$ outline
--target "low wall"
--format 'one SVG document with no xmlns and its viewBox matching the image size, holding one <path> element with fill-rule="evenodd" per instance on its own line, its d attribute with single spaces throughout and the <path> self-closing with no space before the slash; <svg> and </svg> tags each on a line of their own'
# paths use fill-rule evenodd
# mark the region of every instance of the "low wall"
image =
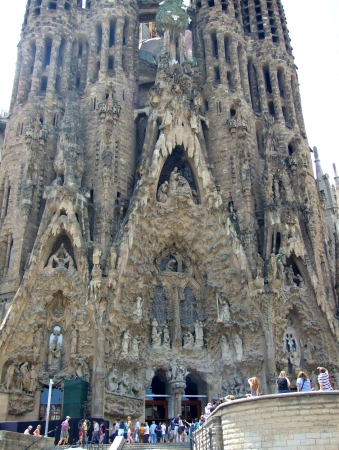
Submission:
<svg viewBox="0 0 339 450">
<path fill-rule="evenodd" d="M 50 447 L 54 446 L 54 438 L 47 438 L 25 435 L 24 434 L 7 431 L 0 431 L 0 450 L 23 450 L 27 448 L 31 444 L 30 450 L 44 449 Z"/>
<path fill-rule="evenodd" d="M 246 450 L 250 449 L 293 450 L 319 449 L 326 450 L 339 450 L 339 391 L 318 392 L 298 393 L 262 396 L 255 398 L 243 399 L 219 406 L 200 429 L 195 432 L 195 450 Z"/>
</svg>

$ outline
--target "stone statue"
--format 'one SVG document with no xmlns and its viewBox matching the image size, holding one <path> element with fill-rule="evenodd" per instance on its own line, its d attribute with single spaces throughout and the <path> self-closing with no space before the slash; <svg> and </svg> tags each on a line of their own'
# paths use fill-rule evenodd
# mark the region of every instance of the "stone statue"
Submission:
<svg viewBox="0 0 339 450">
<path fill-rule="evenodd" d="M 231 363 L 233 360 L 233 354 L 226 336 L 224 334 L 221 338 L 220 345 L 221 345 L 222 359 L 227 363 Z"/>
<path fill-rule="evenodd" d="M 56 330 L 54 330 L 54 336 L 50 344 L 49 349 L 48 363 L 49 367 L 58 367 L 60 363 L 61 357 L 61 346 L 59 342 L 58 343 L 59 335 L 60 333 Z"/>
<path fill-rule="evenodd" d="M 286 278 L 285 267 L 282 261 L 283 260 L 278 260 L 278 264 L 277 269 L 278 277 L 281 281 L 284 285 L 285 284 Z"/>
<path fill-rule="evenodd" d="M 122 377 L 118 380 L 117 385 L 118 383 L 118 389 L 117 391 L 122 394 L 125 394 L 128 389 L 129 385 L 128 379 L 129 377 L 129 375 L 124 373 Z"/>
<path fill-rule="evenodd" d="M 268 263 L 267 270 L 267 278 L 271 283 L 275 278 L 276 280 L 277 270 L 277 266 L 276 262 L 277 258 L 275 254 L 273 252 Z"/>
<path fill-rule="evenodd" d="M 291 361 L 292 365 L 296 366 L 297 369 L 301 367 L 300 366 L 301 355 L 297 348 L 292 348 L 292 349 L 289 355 L 290 363 Z"/>
<path fill-rule="evenodd" d="M 199 349 L 203 348 L 204 343 L 203 332 L 203 326 L 201 321 L 197 321 L 199 322 L 195 322 L 195 343 L 194 347 Z"/>
<path fill-rule="evenodd" d="M 28 391 L 33 394 L 34 393 L 36 392 L 37 386 L 37 373 L 33 364 L 29 373 L 29 384 Z"/>
<path fill-rule="evenodd" d="M 224 323 L 230 323 L 231 321 L 231 317 L 230 308 L 228 303 L 226 299 L 221 299 L 218 293 L 217 295 L 217 303 L 219 314 L 219 318 L 218 316 L 217 322 Z"/>
<path fill-rule="evenodd" d="M 286 268 L 287 280 L 287 285 L 290 286 L 295 286 L 294 279 L 295 278 L 292 266 L 290 266 Z"/>
<path fill-rule="evenodd" d="M 77 353 L 77 349 L 78 333 L 77 329 L 73 326 L 72 329 L 71 334 L 71 338 L 70 353 L 71 355 L 75 355 Z"/>
<path fill-rule="evenodd" d="M 182 175 L 179 175 L 177 179 L 177 188 L 176 193 L 179 194 L 187 195 L 191 197 L 192 197 L 192 191 L 188 182 Z"/>
<path fill-rule="evenodd" d="M 126 330 L 123 335 L 121 349 L 122 347 L 122 354 L 127 355 L 129 352 L 129 344 L 132 336 L 131 335 L 129 331 L 130 330 Z"/>
<path fill-rule="evenodd" d="M 170 348 L 170 342 L 169 329 L 167 325 L 164 327 L 163 336 L 163 347 L 168 348 Z"/>
<path fill-rule="evenodd" d="M 178 179 L 180 175 L 178 172 L 178 168 L 176 166 L 173 171 L 172 171 L 170 175 L 169 186 L 169 190 L 172 192 L 176 192 L 178 185 Z"/>
<path fill-rule="evenodd" d="M 238 334 L 236 334 L 233 340 L 234 348 L 235 348 L 236 360 L 241 361 L 243 357 L 243 344 L 242 340 Z"/>
<path fill-rule="evenodd" d="M 55 254 L 50 257 L 47 266 L 50 268 L 72 268 L 74 267 L 74 263 L 72 258 L 67 251 L 64 246 L 64 243 L 62 243 L 59 249 Z"/>
<path fill-rule="evenodd" d="M 300 280 L 299 281 L 299 288 L 301 289 L 305 288 L 305 285 L 304 280 L 299 273 L 298 275 L 297 273 L 296 279 Z"/>
<path fill-rule="evenodd" d="M 190 350 L 193 349 L 194 342 L 194 338 L 191 332 L 190 331 L 186 331 L 188 332 L 184 335 L 184 343 L 183 348 L 186 349 Z"/>
<path fill-rule="evenodd" d="M 114 367 L 107 377 L 106 382 L 106 388 L 109 392 L 113 392 L 117 391 L 118 387 L 118 383 L 116 382 L 117 378 L 117 369 L 115 368 Z"/>
<path fill-rule="evenodd" d="M 165 181 L 159 188 L 157 194 L 157 201 L 163 203 L 165 203 L 167 200 L 168 196 L 169 186 L 168 181 Z"/>
<path fill-rule="evenodd" d="M 141 341 L 138 336 L 134 336 L 132 340 L 130 354 L 131 357 L 138 358 L 139 356 L 139 344 Z"/>
<path fill-rule="evenodd" d="M 158 331 L 158 323 L 156 319 L 154 318 L 152 321 L 152 343 L 153 347 L 160 347 L 161 345 L 161 335 L 162 335 L 161 331 Z"/>
<path fill-rule="evenodd" d="M 134 322 L 139 323 L 142 318 L 143 313 L 142 308 L 144 301 L 141 297 L 137 297 L 134 303 L 133 314 L 133 316 Z"/>
<path fill-rule="evenodd" d="M 314 362 L 313 357 L 313 353 L 315 349 L 315 347 L 313 343 L 309 337 L 306 340 L 306 344 L 303 351 L 304 355 L 304 360 L 309 363 L 313 363 Z"/>
<path fill-rule="evenodd" d="M 28 362 L 25 362 L 20 368 L 21 377 L 22 389 L 22 390 L 27 391 L 29 391 L 30 378 L 29 371 Z"/>
<path fill-rule="evenodd" d="M 13 362 L 8 368 L 7 370 L 6 377 L 6 386 L 7 390 L 10 390 L 15 387 L 15 379 L 14 381 L 15 375 L 19 375 L 19 371 L 17 367 L 16 363 Z"/>
<path fill-rule="evenodd" d="M 33 341 L 33 351 L 35 355 L 39 355 L 41 346 L 42 343 L 44 338 L 43 333 L 40 326 L 38 326 L 38 327 L 34 334 Z"/>
</svg>

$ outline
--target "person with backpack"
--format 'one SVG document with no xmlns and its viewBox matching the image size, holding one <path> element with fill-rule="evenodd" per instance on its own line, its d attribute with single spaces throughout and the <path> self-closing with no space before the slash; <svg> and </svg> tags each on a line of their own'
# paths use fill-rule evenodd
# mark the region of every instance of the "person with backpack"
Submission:
<svg viewBox="0 0 339 450">
<path fill-rule="evenodd" d="M 162 434 L 162 430 L 161 423 L 160 421 L 158 425 L 157 423 L 155 430 L 156 438 L 156 442 L 159 443 L 161 442 Z"/>
<path fill-rule="evenodd" d="M 65 421 L 62 422 L 61 427 L 61 437 L 58 443 L 58 447 L 60 445 L 67 445 L 69 437 L 69 431 L 68 431 L 70 428 L 68 420 L 72 418 L 70 416 L 66 416 L 66 417 Z"/>
</svg>

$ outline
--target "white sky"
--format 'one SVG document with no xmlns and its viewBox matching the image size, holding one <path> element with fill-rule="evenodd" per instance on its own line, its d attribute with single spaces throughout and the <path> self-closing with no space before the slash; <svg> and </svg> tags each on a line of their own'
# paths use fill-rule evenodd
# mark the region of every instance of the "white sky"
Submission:
<svg viewBox="0 0 339 450">
<path fill-rule="evenodd" d="M 285 10 L 292 43 L 294 50 L 295 62 L 299 69 L 299 77 L 304 117 L 310 146 L 318 146 L 324 172 L 329 173 L 332 179 L 333 172 L 331 164 L 335 161 L 339 172 L 338 142 L 337 127 L 339 131 L 339 29 L 337 25 L 339 21 L 339 0 L 282 0 Z M 9 105 L 15 68 L 16 56 L 16 46 L 19 41 L 21 26 L 25 9 L 26 0 L 0 0 L 0 109 L 8 109 Z"/>
</svg>

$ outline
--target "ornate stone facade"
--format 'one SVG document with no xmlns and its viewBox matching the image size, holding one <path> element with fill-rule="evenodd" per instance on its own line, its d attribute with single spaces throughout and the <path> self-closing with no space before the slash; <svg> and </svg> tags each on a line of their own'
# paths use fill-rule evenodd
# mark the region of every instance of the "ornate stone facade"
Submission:
<svg viewBox="0 0 339 450">
<path fill-rule="evenodd" d="M 156 392 L 154 380 L 161 381 L 170 416 L 181 411 L 182 394 L 202 403 L 225 394 L 245 395 L 249 376 L 259 376 L 263 393 L 275 392 L 275 378 L 280 370 L 287 370 L 293 380 L 300 368 L 312 373 L 316 364 L 338 371 L 338 313 L 339 255 L 337 190 L 322 173 L 316 151 L 317 178 L 315 182 L 302 114 L 296 73 L 281 0 L 198 0 L 187 8 L 178 0 L 161 2 L 101 0 L 89 3 L 42 0 L 28 3 L 19 50 L 18 64 L 0 174 L 0 294 L 2 319 L 0 356 L 1 392 L 7 395 L 8 418 L 21 417 L 38 410 L 39 393 L 48 383 L 48 375 L 54 375 L 54 385 L 62 389 L 65 379 L 82 378 L 90 384 L 91 415 L 110 419 L 128 416 L 138 417 L 144 414 L 144 398 L 152 405 Z M 156 22 L 161 46 L 156 64 L 138 50 L 138 24 Z"/>
</svg>

